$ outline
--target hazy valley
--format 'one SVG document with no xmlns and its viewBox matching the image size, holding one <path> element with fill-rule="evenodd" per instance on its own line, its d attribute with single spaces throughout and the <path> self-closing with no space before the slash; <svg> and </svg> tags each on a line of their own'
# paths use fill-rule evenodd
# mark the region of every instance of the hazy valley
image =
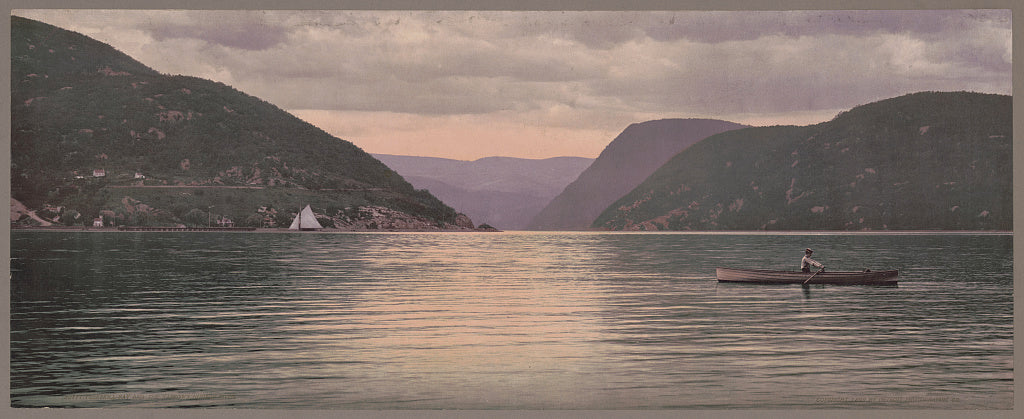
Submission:
<svg viewBox="0 0 1024 419">
<path fill-rule="evenodd" d="M 539 211 L 592 163 L 593 159 L 578 157 L 560 157 L 545 159 L 529 159 L 502 157 L 491 157 L 468 161 L 438 158 L 374 154 L 375 157 L 397 172 L 418 189 L 425 189 L 455 209 L 467 215 L 478 224 L 487 224 L 503 230 L 522 230 Z"/>
</svg>

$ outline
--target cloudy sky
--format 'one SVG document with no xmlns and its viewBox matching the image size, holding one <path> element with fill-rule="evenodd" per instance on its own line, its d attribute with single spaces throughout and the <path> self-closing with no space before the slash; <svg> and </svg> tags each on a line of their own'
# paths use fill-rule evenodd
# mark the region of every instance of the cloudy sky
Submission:
<svg viewBox="0 0 1024 419">
<path fill-rule="evenodd" d="M 962 90 L 1011 94 L 1011 12 L 994 10 L 839 11 L 665 11 L 661 12 L 341 11 L 16 10 L 12 13 L 73 30 L 107 43 L 160 72 L 195 76 L 222 82 L 281 107 L 368 152 L 470 159 L 496 155 L 533 158 L 564 156 L 594 157 L 630 123 L 663 118 L 715 118 L 754 125 L 809 124 L 825 121 L 853 106 L 914 92 Z"/>
</svg>

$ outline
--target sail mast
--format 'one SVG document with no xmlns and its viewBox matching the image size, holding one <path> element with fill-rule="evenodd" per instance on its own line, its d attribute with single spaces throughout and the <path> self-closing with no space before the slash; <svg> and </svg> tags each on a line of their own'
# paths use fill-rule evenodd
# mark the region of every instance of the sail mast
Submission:
<svg viewBox="0 0 1024 419">
<path fill-rule="evenodd" d="M 292 223 L 289 229 L 298 230 L 318 230 L 323 228 L 316 219 L 315 215 L 312 211 L 311 207 L 308 205 L 299 211 Z"/>
</svg>

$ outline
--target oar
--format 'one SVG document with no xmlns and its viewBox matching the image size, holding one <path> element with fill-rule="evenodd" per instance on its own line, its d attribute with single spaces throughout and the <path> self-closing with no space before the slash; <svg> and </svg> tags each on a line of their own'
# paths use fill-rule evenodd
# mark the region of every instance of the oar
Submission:
<svg viewBox="0 0 1024 419">
<path fill-rule="evenodd" d="M 821 268 L 821 269 L 813 274 L 808 278 L 804 281 L 802 285 L 807 285 L 808 281 L 818 274 L 824 270 L 824 267 Z"/>
</svg>

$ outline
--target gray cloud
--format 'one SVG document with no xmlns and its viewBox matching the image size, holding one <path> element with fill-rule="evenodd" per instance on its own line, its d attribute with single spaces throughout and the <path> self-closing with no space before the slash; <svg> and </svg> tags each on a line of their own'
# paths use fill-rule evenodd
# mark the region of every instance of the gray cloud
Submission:
<svg viewBox="0 0 1024 419">
<path fill-rule="evenodd" d="M 33 15 L 108 42 L 157 70 L 172 74 L 187 74 L 221 81 L 287 109 L 406 112 L 428 115 L 536 111 L 537 116 L 554 107 L 587 115 L 615 113 L 675 116 L 799 112 L 846 108 L 878 99 L 921 90 L 975 90 L 1008 94 L 1011 87 L 1010 12 L 993 10 L 691 12 L 687 11 L 642 12 L 310 11 L 84 11 L 38 12 Z"/>
<path fill-rule="evenodd" d="M 172 39 L 195 39 L 204 41 L 210 44 L 245 50 L 263 50 L 280 45 L 285 42 L 291 29 L 277 24 L 267 17 L 267 12 L 251 11 L 208 11 L 204 12 L 188 12 L 189 19 L 173 19 L 149 20 L 142 24 L 136 25 L 136 28 L 147 31 L 157 42 Z"/>
<path fill-rule="evenodd" d="M 845 10 L 833 11 L 790 11 L 712 12 L 671 12 L 666 25 L 665 19 L 651 20 L 645 30 L 646 34 L 656 40 L 667 41 L 683 39 L 707 43 L 717 43 L 742 40 L 754 40 L 762 37 L 779 35 L 789 37 L 830 35 L 865 36 L 882 33 L 900 33 L 915 35 L 957 32 L 976 25 L 994 25 L 1010 30 L 1011 24 L 1008 12 L 993 10 Z"/>
</svg>

